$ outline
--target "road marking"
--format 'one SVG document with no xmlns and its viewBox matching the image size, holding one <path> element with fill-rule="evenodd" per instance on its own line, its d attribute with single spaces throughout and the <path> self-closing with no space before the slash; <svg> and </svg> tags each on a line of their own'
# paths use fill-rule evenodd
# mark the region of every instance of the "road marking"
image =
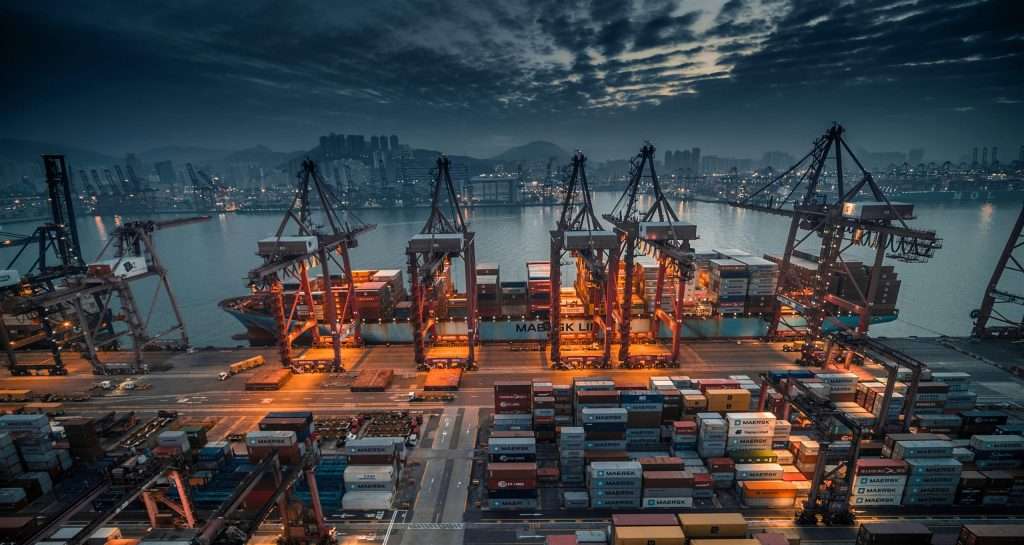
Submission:
<svg viewBox="0 0 1024 545">
<path fill-rule="evenodd" d="M 390 522 L 388 526 L 381 545 L 387 545 L 390 536 L 396 520 L 399 511 L 394 511 L 391 518 Z"/>
</svg>

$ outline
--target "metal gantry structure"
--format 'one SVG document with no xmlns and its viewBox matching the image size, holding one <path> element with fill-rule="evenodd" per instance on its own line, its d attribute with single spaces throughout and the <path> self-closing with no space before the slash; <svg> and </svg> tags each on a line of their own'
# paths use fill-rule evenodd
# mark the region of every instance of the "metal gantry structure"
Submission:
<svg viewBox="0 0 1024 545">
<path fill-rule="evenodd" d="M 120 339 L 127 336 L 131 339 L 134 360 L 125 364 L 125 371 L 136 372 L 144 368 L 142 352 L 153 348 L 182 349 L 188 346 L 188 337 L 164 267 L 157 254 L 152 234 L 159 229 L 202 221 L 208 217 L 188 218 L 162 222 L 127 222 L 116 229 L 92 265 L 87 266 L 83 259 L 77 229 L 68 169 L 62 155 L 48 155 L 43 157 L 51 209 L 51 221 L 39 227 L 29 236 L 8 235 L 5 246 L 19 248 L 7 268 L 14 269 L 22 260 L 34 255 L 20 282 L 5 288 L 2 306 L 7 315 L 28 317 L 37 330 L 14 339 L 5 323 L 0 324 L 0 338 L 7 356 L 11 372 L 15 374 L 67 374 L 63 359 L 66 348 L 79 347 L 97 374 L 106 374 L 114 369 L 100 360 L 99 351 L 119 348 Z M 161 293 L 168 299 L 175 321 L 170 328 L 154 335 L 149 333 L 150 322 L 156 311 Z M 131 285 L 139 279 L 158 277 L 156 288 L 148 308 L 142 309 L 136 304 Z M 48 344 L 53 361 L 19 364 L 16 350 L 41 343 Z M 114 321 L 125 321 L 128 330 L 117 331 Z M 179 340 L 169 341 L 167 336 L 178 332 Z"/>
<path fill-rule="evenodd" d="M 1024 206 L 1023 204 L 1016 221 L 1010 232 L 1008 239 L 997 261 L 996 266 L 988 283 L 979 308 L 971 313 L 974 323 L 972 336 L 978 338 L 998 337 L 1016 339 L 1024 337 L 1024 293 L 1013 292 L 1009 287 L 1016 280 L 1018 286 L 1024 279 Z M 1009 312 L 1009 308 L 1016 309 Z"/>
<path fill-rule="evenodd" d="M 672 336 L 672 346 L 669 356 L 654 355 L 656 362 L 678 366 L 684 317 L 685 284 L 694 275 L 693 252 L 689 242 L 698 238 L 695 224 L 680 220 L 663 191 L 655 169 L 655 147 L 647 142 L 642 147 L 640 153 L 631 161 L 630 178 L 624 191 L 611 212 L 603 217 L 615 226 L 620 240 L 620 252 L 624 279 L 622 296 L 618 298 L 618 309 L 612 313 L 619 330 L 618 338 L 620 345 L 618 357 L 621 365 L 627 366 L 642 365 L 650 356 L 632 356 L 630 352 L 633 332 L 631 328 L 632 316 L 631 310 L 635 275 L 635 258 L 639 249 L 652 254 L 658 264 L 655 304 L 651 320 L 651 336 L 656 343 L 661 322 L 667 324 Z M 669 315 L 660 308 L 666 279 L 670 271 L 676 274 L 676 293 L 673 298 L 673 314 Z M 645 209 L 641 209 L 640 194 L 649 191 L 652 201 Z"/>
<path fill-rule="evenodd" d="M 411 320 L 416 362 L 421 368 L 437 365 L 474 367 L 477 336 L 477 307 L 475 237 L 468 227 L 450 172 L 450 160 L 443 154 L 437 161 L 432 186 L 430 214 L 422 229 L 408 241 L 406 252 L 412 299 Z M 455 289 L 452 279 L 452 259 L 460 257 L 463 261 L 465 271 L 466 313 L 465 356 L 432 358 L 428 351 L 428 344 L 435 343 L 439 336 L 437 329 L 438 313 L 444 311 L 450 297 L 454 295 Z M 445 337 L 462 337 L 460 334 Z"/>
<path fill-rule="evenodd" d="M 578 150 L 572 158 L 570 173 L 565 181 L 560 216 L 555 229 L 550 232 L 551 238 L 551 303 L 549 315 L 550 325 L 550 359 L 553 366 L 563 365 L 562 356 L 561 260 L 568 253 L 575 257 L 577 273 L 576 287 L 586 291 L 590 312 L 585 312 L 601 332 L 601 355 L 593 363 L 602 368 L 610 367 L 612 343 L 614 332 L 611 318 L 615 301 L 619 240 L 617 235 L 603 228 L 593 208 L 590 189 L 586 174 L 586 157 Z M 587 365 L 591 364 L 590 357 L 579 357 Z"/>
<path fill-rule="evenodd" d="M 349 253 L 358 243 L 358 237 L 375 228 L 374 224 L 366 224 L 340 202 L 320 173 L 314 161 L 307 159 L 302 163 L 295 194 L 273 237 L 260 242 L 258 253 L 265 263 L 249 272 L 250 288 L 268 298 L 275 318 L 281 362 L 283 366 L 291 366 L 293 362 L 292 346 L 297 339 L 308 332 L 312 337 L 314 345 L 330 345 L 334 351 L 329 371 L 343 370 L 341 350 L 345 335 L 355 344 L 360 344 L 360 320 Z M 284 299 L 284 281 L 288 278 L 298 279 L 299 290 L 289 305 Z M 316 290 L 309 273 L 310 268 L 320 267 L 322 290 Z M 329 339 L 320 334 L 317 309 L 322 309 L 329 331 Z M 307 306 L 307 317 L 298 317 L 299 306 Z M 323 291 L 323 302 L 316 302 L 314 291 Z M 321 219 L 315 219 L 314 201 L 319 205 Z M 332 276 L 332 263 L 337 266 L 340 276 Z M 344 323 L 350 324 L 348 335 L 343 334 Z"/>
<path fill-rule="evenodd" d="M 778 336 L 784 305 L 803 315 L 807 325 L 801 361 L 814 362 L 815 341 L 822 339 L 829 306 L 858 315 L 857 334 L 867 334 L 881 278 L 884 257 L 907 262 L 926 262 L 943 243 L 934 231 L 911 227 L 907 222 L 914 219 L 912 205 L 892 203 L 854 154 L 847 143 L 842 125 L 834 124 L 816 140 L 810 152 L 791 167 L 741 200 L 729 201 L 733 206 L 791 217 L 780 272 L 780 276 L 767 336 L 772 339 Z M 802 286 L 812 294 L 805 300 L 790 298 L 785 292 L 794 291 L 792 265 L 793 253 L 813 236 L 820 240 L 815 281 L 812 286 Z M 871 249 L 874 255 L 866 291 L 859 288 L 844 257 L 845 252 L 855 246 Z M 838 278 L 849 278 L 855 286 L 855 297 L 852 301 L 831 293 Z M 856 215 L 858 197 L 866 191 L 871 200 L 865 202 L 873 205 L 873 216 Z M 835 193 L 822 183 L 830 155 L 834 158 Z M 855 165 L 859 178 L 850 184 L 845 178 L 844 156 Z M 797 199 L 793 198 L 802 187 L 804 193 Z"/>
</svg>

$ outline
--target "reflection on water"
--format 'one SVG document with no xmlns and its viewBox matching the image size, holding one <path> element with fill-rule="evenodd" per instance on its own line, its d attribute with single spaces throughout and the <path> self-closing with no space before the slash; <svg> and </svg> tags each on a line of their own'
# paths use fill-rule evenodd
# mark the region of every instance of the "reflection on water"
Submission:
<svg viewBox="0 0 1024 545">
<path fill-rule="evenodd" d="M 917 226 L 936 229 L 946 245 L 929 264 L 894 263 L 902 280 L 900 299 L 901 321 L 875 327 L 876 335 L 966 335 L 972 326 L 968 313 L 978 305 L 981 294 L 1019 209 L 1019 204 L 958 206 L 927 204 L 917 206 Z M 245 277 L 248 270 L 261 262 L 255 254 L 256 240 L 272 234 L 281 218 L 277 216 L 218 215 L 209 221 L 160 231 L 154 236 L 185 315 L 191 338 L 196 345 L 234 345 L 230 335 L 243 331 L 241 325 L 216 307 L 221 298 L 246 294 Z M 471 228 L 477 235 L 477 261 L 499 263 L 502 281 L 525 279 L 525 261 L 549 259 L 548 237 L 560 211 L 555 207 L 522 208 L 483 208 L 470 210 Z M 715 204 L 689 202 L 676 205 L 680 219 L 697 224 L 700 240 L 694 245 L 700 248 L 740 248 L 758 255 L 766 252 L 781 253 L 789 219 Z M 352 255 L 354 268 L 405 268 L 404 241 L 420 230 L 428 211 L 422 208 L 409 210 L 366 210 L 358 213 L 365 222 L 378 224 L 376 229 L 361 238 Z M 79 219 L 84 256 L 95 256 L 120 218 L 88 218 Z M 599 216 L 612 209 L 619 195 L 597 192 L 594 201 Z M 2 227 L 4 231 L 30 233 L 35 226 L 23 224 Z M 155 316 L 154 327 L 165 325 Z M 812 236 L 806 247 L 816 247 Z M 1024 286 L 1009 287 L 1023 293 Z M 457 267 L 456 278 L 461 278 L 461 267 Z M 650 203 L 642 199 L 640 209 Z"/>
</svg>

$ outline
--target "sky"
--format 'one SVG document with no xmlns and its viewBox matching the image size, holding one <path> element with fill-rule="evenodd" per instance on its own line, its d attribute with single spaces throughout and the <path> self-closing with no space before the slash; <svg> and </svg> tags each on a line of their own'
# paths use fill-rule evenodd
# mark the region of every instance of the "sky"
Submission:
<svg viewBox="0 0 1024 545">
<path fill-rule="evenodd" d="M 1015 159 L 1024 138 L 1024 3 L 1018 0 L 841 1 L 837 0 L 551 0 L 484 2 L 466 0 L 354 2 L 320 1 L 131 0 L 122 2 L 33 0 L 0 2 L 0 36 L 4 43 L 0 136 L 53 142 L 117 154 L 167 145 L 236 149 L 262 144 L 278 150 L 309 149 L 323 133 L 396 134 L 412 146 L 485 157 L 533 140 L 548 140 L 600 159 L 633 155 L 645 139 L 662 149 L 701 147 L 706 154 L 755 158 L 768 149 L 802 154 L 833 120 L 844 124 L 851 144 L 874 151 L 926 148 L 926 160 L 957 159 L 974 146 L 999 146 L 1001 160 Z"/>
</svg>

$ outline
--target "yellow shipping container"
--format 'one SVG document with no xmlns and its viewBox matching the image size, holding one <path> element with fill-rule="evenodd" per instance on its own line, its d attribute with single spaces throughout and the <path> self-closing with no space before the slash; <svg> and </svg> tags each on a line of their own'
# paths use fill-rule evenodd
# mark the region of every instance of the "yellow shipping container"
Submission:
<svg viewBox="0 0 1024 545">
<path fill-rule="evenodd" d="M 634 527 L 616 527 L 613 531 L 613 545 L 684 545 L 684 534 L 681 528 L 673 526 L 636 526 Z"/>
<path fill-rule="evenodd" d="M 689 513 L 677 515 L 685 535 L 692 540 L 703 538 L 746 538 L 748 530 L 747 524 L 742 514 L 738 513 L 718 513 L 698 514 Z"/>
<path fill-rule="evenodd" d="M 718 389 L 716 390 L 707 390 L 704 394 L 707 399 L 707 411 L 712 412 L 748 411 L 750 407 L 751 395 L 748 390 L 740 389 Z"/>
<path fill-rule="evenodd" d="M 693 539 L 690 541 L 690 545 L 761 545 L 757 539 L 745 539 Z"/>
</svg>

